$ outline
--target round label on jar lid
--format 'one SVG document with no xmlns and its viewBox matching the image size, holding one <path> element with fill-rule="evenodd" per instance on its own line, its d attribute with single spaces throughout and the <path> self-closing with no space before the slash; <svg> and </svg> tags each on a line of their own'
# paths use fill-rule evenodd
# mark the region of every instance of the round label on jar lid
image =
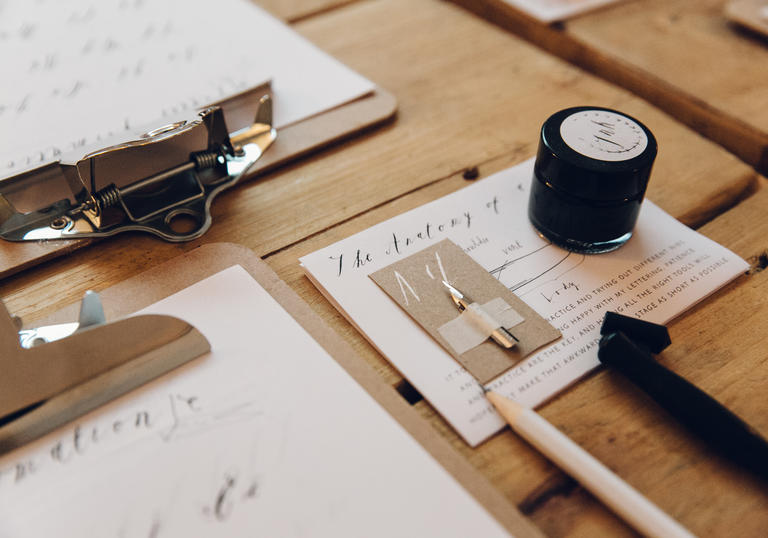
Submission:
<svg viewBox="0 0 768 538">
<path fill-rule="evenodd" d="M 564 119 L 560 127 L 560 134 L 564 142 L 576 152 L 596 160 L 609 161 L 625 161 L 641 155 L 648 145 L 648 137 L 638 123 L 627 117 L 611 111 L 591 109 L 575 112 Z"/>
</svg>

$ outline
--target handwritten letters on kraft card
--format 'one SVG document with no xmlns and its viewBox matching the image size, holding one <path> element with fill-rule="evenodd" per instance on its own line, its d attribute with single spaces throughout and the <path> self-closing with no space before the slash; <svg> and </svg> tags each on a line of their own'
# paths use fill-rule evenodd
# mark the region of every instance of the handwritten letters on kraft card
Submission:
<svg viewBox="0 0 768 538">
<path fill-rule="evenodd" d="M 486 383 L 501 374 L 540 347 L 560 337 L 560 332 L 552 326 L 454 243 L 447 239 L 370 274 L 372 279 L 481 383 Z M 514 347 L 506 349 L 489 338 L 491 330 L 500 327 L 508 329 L 518 341 Z M 464 312 L 460 313 L 443 281 L 462 291 L 472 303 Z"/>
</svg>

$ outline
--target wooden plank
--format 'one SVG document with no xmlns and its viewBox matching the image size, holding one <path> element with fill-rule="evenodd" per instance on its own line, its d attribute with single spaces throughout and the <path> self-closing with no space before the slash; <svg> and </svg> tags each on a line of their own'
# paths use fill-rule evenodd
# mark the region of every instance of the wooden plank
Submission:
<svg viewBox="0 0 768 538">
<path fill-rule="evenodd" d="M 665 180 L 652 182 L 651 193 L 666 199 L 666 208 L 695 226 L 728 206 L 749 187 L 753 178 L 748 168 L 644 102 L 544 54 L 525 43 L 442 3 L 429 1 L 416 4 L 402 1 L 359 3 L 301 23 L 296 28 L 315 43 L 395 95 L 399 104 L 399 118 L 396 124 L 367 138 L 344 146 L 343 158 L 319 158 L 306 167 L 280 175 L 270 188 L 295 190 L 294 181 L 303 176 L 307 200 L 331 203 L 320 210 L 323 214 L 335 205 L 344 219 L 417 187 L 467 167 L 504 154 L 533 155 L 541 122 L 552 112 L 563 107 L 590 102 L 614 106 L 639 117 L 657 133 L 661 147 L 655 175 Z M 698 181 L 703 173 L 716 171 L 708 183 Z M 350 203 L 349 192 L 354 192 L 357 203 Z M 308 219 L 317 215 L 310 205 Z M 438 16 L 443 22 L 439 25 L 431 24 Z"/>
<path fill-rule="evenodd" d="M 205 237 L 184 245 L 170 245 L 139 235 L 115 237 L 7 282 L 0 291 L 22 315 L 29 316 L 41 297 L 55 298 L 60 305 L 71 301 L 87 286 L 107 285 L 205 242 L 226 241 L 242 243 L 262 255 L 277 251 L 392 199 L 460 171 L 497 158 L 519 161 L 534 154 L 540 125 L 551 112 L 567 106 L 590 103 L 613 106 L 636 116 L 653 128 L 661 148 L 649 190 L 649 197 L 690 225 L 701 224 L 748 193 L 756 180 L 751 168 L 633 95 L 596 79 L 452 5 L 434 1 L 415 3 L 400 0 L 357 3 L 298 24 L 297 29 L 317 44 L 394 94 L 400 103 L 397 122 L 326 151 L 313 158 L 236 187 L 217 198 L 212 209 L 214 224 Z M 61 279 L 58 283 L 41 284 L 47 278 Z M 26 299 L 14 301 L 20 292 Z"/>
<path fill-rule="evenodd" d="M 684 93 L 690 104 L 679 112 L 687 114 L 686 123 L 696 124 L 699 109 L 710 109 L 716 120 L 712 125 L 702 125 L 708 137 L 719 137 L 719 142 L 764 171 L 768 170 L 768 68 L 768 48 L 766 42 L 740 31 L 726 20 L 723 10 L 727 0 L 710 0 L 694 2 L 660 0 L 629 2 L 566 23 L 566 33 L 592 48 L 608 53 L 614 59 L 630 65 L 639 72 L 641 81 L 644 73 L 651 76 L 636 91 L 642 95 L 649 92 L 643 86 L 660 85 L 660 103 L 667 103 L 667 110 L 676 114 L 673 101 L 664 96 L 668 93 Z M 746 137 L 738 136 L 741 130 L 754 130 Z M 735 136 L 731 138 L 728 131 L 733 131 Z"/>
<path fill-rule="evenodd" d="M 762 68 L 768 61 L 766 41 L 729 23 L 722 12 L 728 0 L 706 0 L 695 2 L 680 0 L 651 0 L 622 2 L 554 26 L 547 26 L 524 15 L 500 0 L 454 0 L 459 4 L 535 43 L 547 50 L 640 95 L 765 173 L 768 168 L 768 70 Z"/>
</svg>

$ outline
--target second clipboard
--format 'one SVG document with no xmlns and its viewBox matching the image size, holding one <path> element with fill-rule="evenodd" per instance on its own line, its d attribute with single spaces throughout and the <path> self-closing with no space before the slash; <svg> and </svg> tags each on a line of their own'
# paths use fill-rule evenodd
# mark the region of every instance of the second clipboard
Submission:
<svg viewBox="0 0 768 538">
<path fill-rule="evenodd" d="M 317 151 L 329 145 L 354 136 L 361 131 L 381 125 L 392 119 L 396 113 L 397 103 L 393 95 L 376 86 L 373 91 L 344 105 L 279 129 L 277 138 L 263 155 L 244 173 L 243 180 L 249 180 Z M 4 278 L 24 269 L 84 247 L 92 243 L 92 239 L 68 239 L 51 241 L 13 242 L 0 240 L 0 278 Z M 269 90 L 269 86 L 261 86 L 216 104 L 222 108 L 229 129 L 233 131 L 245 127 L 253 118 L 258 106 L 259 100 Z M 24 206 L 36 201 L 41 196 L 50 194 L 50 177 L 22 178 L 8 187 Z M 29 185 L 26 192 L 18 192 L 22 184 Z M 0 209 L 0 218 L 4 213 L 4 205 Z"/>
</svg>

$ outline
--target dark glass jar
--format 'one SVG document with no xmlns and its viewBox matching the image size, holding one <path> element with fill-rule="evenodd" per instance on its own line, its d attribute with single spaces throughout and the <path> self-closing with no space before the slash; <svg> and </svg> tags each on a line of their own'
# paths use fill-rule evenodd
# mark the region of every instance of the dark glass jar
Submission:
<svg viewBox="0 0 768 538">
<path fill-rule="evenodd" d="M 630 238 L 637 219 L 657 150 L 656 140 L 651 132 L 636 119 L 614 110 L 598 107 L 574 107 L 557 112 L 546 120 L 542 128 L 529 201 L 529 218 L 539 232 L 554 243 L 567 249 L 585 253 L 606 252 L 620 247 Z"/>
</svg>

